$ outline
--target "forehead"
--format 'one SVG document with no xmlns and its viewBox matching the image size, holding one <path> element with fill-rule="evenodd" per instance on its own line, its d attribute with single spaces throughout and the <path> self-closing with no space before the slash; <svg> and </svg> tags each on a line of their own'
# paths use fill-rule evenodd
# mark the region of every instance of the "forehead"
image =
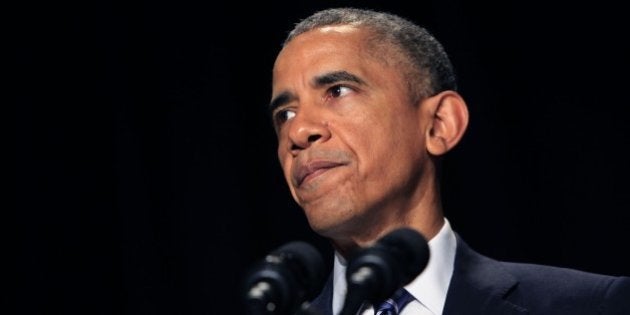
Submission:
<svg viewBox="0 0 630 315">
<path fill-rule="evenodd" d="M 315 29 L 301 34 L 292 39 L 282 50 L 278 56 L 273 69 L 281 69 L 285 66 L 290 66 L 295 63 L 303 61 L 316 61 L 313 59 L 319 59 L 331 54 L 341 58 L 347 53 L 356 53 L 363 50 L 366 41 L 367 31 L 359 28 L 348 25 L 330 26 Z"/>
<path fill-rule="evenodd" d="M 344 70 L 359 74 L 369 71 L 373 71 L 374 67 L 387 68 L 387 58 L 382 55 L 390 55 L 386 49 L 379 49 L 375 51 L 375 45 L 370 45 L 368 40 L 373 35 L 369 30 L 351 25 L 322 27 L 306 32 L 295 37 L 284 47 L 278 56 L 274 65 L 273 74 L 274 85 L 286 78 L 294 81 L 296 75 L 305 78 L 316 76 L 322 72 Z"/>
</svg>

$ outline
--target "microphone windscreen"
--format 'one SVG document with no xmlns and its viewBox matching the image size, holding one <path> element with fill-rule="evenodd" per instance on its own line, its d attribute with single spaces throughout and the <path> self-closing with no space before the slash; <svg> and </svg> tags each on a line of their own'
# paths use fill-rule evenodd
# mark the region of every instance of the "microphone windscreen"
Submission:
<svg viewBox="0 0 630 315">
<path fill-rule="evenodd" d="M 249 270 L 244 282 L 244 298 L 248 314 L 257 315 L 282 315 L 295 314 L 303 303 L 315 298 L 324 285 L 325 279 L 324 263 L 319 251 L 309 244 L 301 241 L 292 241 L 272 251 Z"/>
<path fill-rule="evenodd" d="M 280 247 L 276 250 L 272 252 L 271 256 L 283 256 L 286 260 L 294 262 L 287 265 L 292 268 L 298 282 L 301 283 L 301 287 L 305 290 L 305 299 L 312 299 L 318 294 L 325 281 L 325 271 L 323 258 L 318 250 L 308 243 L 301 241 L 294 241 Z M 266 259 L 270 259 L 268 255 Z"/>
<path fill-rule="evenodd" d="M 410 228 L 400 228 L 389 233 L 383 237 L 378 241 L 379 245 L 389 249 L 395 259 L 403 270 L 402 275 L 402 281 L 405 285 L 410 282 L 424 270 L 429 261 L 430 253 L 427 240 L 422 234 L 415 230 Z"/>
</svg>

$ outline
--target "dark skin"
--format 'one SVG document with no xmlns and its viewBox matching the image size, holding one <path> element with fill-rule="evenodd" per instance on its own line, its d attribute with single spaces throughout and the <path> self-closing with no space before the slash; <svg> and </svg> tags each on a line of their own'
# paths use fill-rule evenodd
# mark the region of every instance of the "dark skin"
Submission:
<svg viewBox="0 0 630 315">
<path fill-rule="evenodd" d="M 303 209 L 313 230 L 331 240 L 336 249 L 345 255 L 356 248 L 369 245 L 386 233 L 399 227 L 412 227 L 429 239 L 438 233 L 444 222 L 436 169 L 436 160 L 455 146 L 464 134 L 468 123 L 468 110 L 462 97 L 456 91 L 446 91 L 413 102 L 404 72 L 400 67 L 408 63 L 396 50 L 384 48 L 378 52 L 379 57 L 368 53 L 369 30 L 347 25 L 320 28 L 301 34 L 288 43 L 278 55 L 273 70 L 272 113 L 278 138 L 278 156 L 287 182 L 295 200 Z"/>
</svg>

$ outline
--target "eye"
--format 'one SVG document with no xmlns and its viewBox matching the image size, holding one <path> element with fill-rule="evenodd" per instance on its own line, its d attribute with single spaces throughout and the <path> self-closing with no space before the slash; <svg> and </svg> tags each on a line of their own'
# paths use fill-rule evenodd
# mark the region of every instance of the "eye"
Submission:
<svg viewBox="0 0 630 315">
<path fill-rule="evenodd" d="M 275 112 L 273 116 L 273 118 L 275 125 L 279 127 L 280 126 L 286 122 L 291 119 L 296 115 L 295 111 L 287 108 L 288 109 L 280 109 Z"/>
<path fill-rule="evenodd" d="M 335 85 L 328 89 L 328 93 L 331 97 L 336 98 L 344 96 L 353 91 L 352 90 L 352 89 L 346 86 L 340 85 Z"/>
</svg>

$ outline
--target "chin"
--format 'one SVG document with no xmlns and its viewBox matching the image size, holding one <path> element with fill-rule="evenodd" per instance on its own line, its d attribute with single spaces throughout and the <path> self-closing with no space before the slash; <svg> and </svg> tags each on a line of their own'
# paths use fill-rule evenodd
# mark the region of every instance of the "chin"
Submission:
<svg viewBox="0 0 630 315">
<path fill-rule="evenodd" d="M 331 237 L 336 234 L 335 232 L 339 230 L 343 224 L 344 219 L 340 217 L 338 213 L 331 213 L 327 211 L 315 210 L 306 210 L 305 213 L 309 224 L 312 230 L 317 233 L 325 237 Z"/>
<path fill-rule="evenodd" d="M 356 228 L 351 217 L 347 216 L 342 216 L 340 212 L 330 213 L 319 212 L 321 213 L 307 215 L 309 225 L 314 232 L 324 237 L 331 239 L 344 239 L 349 237 Z"/>
<path fill-rule="evenodd" d="M 341 238 L 346 237 L 352 230 L 356 228 L 355 224 L 357 221 L 356 203 L 348 198 L 341 198 L 337 195 L 333 196 L 329 195 L 301 205 L 307 218 L 309 224 L 312 230 L 321 235 L 328 238 Z"/>
<path fill-rule="evenodd" d="M 312 230 L 321 235 L 326 236 L 332 231 L 336 230 L 340 222 L 333 217 L 325 215 L 310 215 L 307 213 L 308 222 Z"/>
</svg>

